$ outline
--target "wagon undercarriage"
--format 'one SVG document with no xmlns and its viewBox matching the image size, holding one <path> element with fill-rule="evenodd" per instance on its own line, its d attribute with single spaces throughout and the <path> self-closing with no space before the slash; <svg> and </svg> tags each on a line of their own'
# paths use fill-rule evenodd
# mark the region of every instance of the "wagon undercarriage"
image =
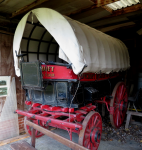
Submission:
<svg viewBox="0 0 142 150">
<path fill-rule="evenodd" d="M 79 137 L 78 143 L 83 146 L 87 148 L 92 150 L 95 149 L 97 150 L 101 139 L 102 129 L 102 122 L 101 115 L 97 112 L 95 111 L 96 107 L 94 104 L 97 103 L 105 103 L 110 115 L 110 120 L 113 127 L 118 128 L 122 125 L 126 113 L 127 107 L 127 91 L 124 82 L 121 82 L 117 83 L 112 93 L 112 96 L 105 96 L 95 101 L 77 109 L 75 108 L 70 108 L 58 106 L 43 105 L 39 103 L 33 103 L 30 101 L 26 101 L 25 103 L 30 106 L 30 109 L 27 111 L 16 110 L 16 113 L 20 114 L 25 116 L 25 121 L 28 120 L 38 125 L 47 129 L 48 129 L 49 126 L 62 129 L 68 131 L 70 138 L 71 141 L 72 139 L 72 132 L 76 133 L 80 136 Z M 31 135 L 32 134 L 31 127 L 25 124 L 25 129 L 27 133 Z M 40 137 L 44 134 L 37 131 L 36 132 L 35 134 L 36 138 Z"/>
</svg>

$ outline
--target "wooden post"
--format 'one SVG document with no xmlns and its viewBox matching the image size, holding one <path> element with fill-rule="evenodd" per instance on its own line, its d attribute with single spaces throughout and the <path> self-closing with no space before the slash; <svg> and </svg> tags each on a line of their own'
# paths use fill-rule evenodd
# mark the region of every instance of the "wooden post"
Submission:
<svg viewBox="0 0 142 150">
<path fill-rule="evenodd" d="M 54 139 L 70 148 L 74 150 L 88 150 L 88 149 L 78 144 L 63 137 L 58 135 L 59 134 L 56 134 L 40 126 L 35 124 L 36 123 L 29 122 L 31 121 L 26 120 L 25 123 L 29 126 L 42 133 Z"/>
<path fill-rule="evenodd" d="M 35 148 L 35 139 L 36 141 L 35 134 L 36 130 L 33 128 L 32 129 L 31 141 L 31 145 Z"/>
</svg>

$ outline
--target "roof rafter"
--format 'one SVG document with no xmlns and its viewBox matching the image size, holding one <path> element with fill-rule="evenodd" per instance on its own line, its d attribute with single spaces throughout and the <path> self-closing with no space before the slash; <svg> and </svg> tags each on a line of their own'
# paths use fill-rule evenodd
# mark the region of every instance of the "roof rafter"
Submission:
<svg viewBox="0 0 142 150">
<path fill-rule="evenodd" d="M 100 7 L 105 6 L 103 8 L 110 12 L 111 10 L 111 8 L 109 8 L 106 6 L 105 5 L 118 1 L 120 0 L 91 0 L 94 4 L 90 7 L 78 10 L 73 12 L 69 14 L 65 14 L 71 17 L 76 16 L 74 15 L 78 15 L 84 12 L 90 11 L 98 7 Z"/>
<path fill-rule="evenodd" d="M 101 23 L 102 26 L 103 23 L 101 22 L 105 22 L 105 24 L 107 24 L 106 22 L 109 22 L 111 20 L 119 20 L 116 22 L 120 22 L 118 21 L 124 18 L 126 20 L 128 20 L 127 16 L 128 17 L 135 14 L 136 13 L 142 10 L 142 6 L 141 4 L 137 4 L 137 5 L 130 6 L 119 10 L 113 11 L 113 12 L 112 14 L 97 20 L 94 20 L 90 22 L 86 23 L 87 24 L 90 26 L 94 27 L 98 27 Z"/>
<path fill-rule="evenodd" d="M 127 23 L 122 23 L 115 25 L 107 27 L 101 28 L 99 28 L 97 29 L 103 32 L 107 32 L 110 31 L 121 28 L 121 27 L 125 27 L 135 25 L 135 23 L 133 22 L 125 22 Z"/>
<path fill-rule="evenodd" d="M 113 11 L 114 12 L 110 15 L 104 18 L 106 18 L 113 17 L 126 14 L 127 13 L 129 13 L 137 11 L 142 9 L 142 5 L 141 4 L 138 4 L 131 6 L 124 8 L 123 8 L 119 10 Z"/>
<path fill-rule="evenodd" d="M 48 0 L 37 0 L 28 5 L 23 7 L 20 9 L 12 13 L 12 16 L 9 18 L 12 18 L 24 13 L 31 10 L 32 9 L 37 6 L 45 2 L 50 1 Z"/>
<path fill-rule="evenodd" d="M 93 4 L 97 7 L 103 6 L 114 2 L 118 1 L 120 0 L 90 0 L 95 3 Z"/>
</svg>

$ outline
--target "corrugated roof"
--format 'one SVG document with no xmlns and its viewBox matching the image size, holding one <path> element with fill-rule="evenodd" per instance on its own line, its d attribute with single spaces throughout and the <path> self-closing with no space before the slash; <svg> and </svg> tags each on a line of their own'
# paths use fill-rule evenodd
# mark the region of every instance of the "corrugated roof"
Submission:
<svg viewBox="0 0 142 150">
<path fill-rule="evenodd" d="M 116 10 L 128 7 L 129 6 L 135 5 L 141 2 L 138 0 L 121 0 L 107 5 L 109 7 L 114 10 Z"/>
</svg>

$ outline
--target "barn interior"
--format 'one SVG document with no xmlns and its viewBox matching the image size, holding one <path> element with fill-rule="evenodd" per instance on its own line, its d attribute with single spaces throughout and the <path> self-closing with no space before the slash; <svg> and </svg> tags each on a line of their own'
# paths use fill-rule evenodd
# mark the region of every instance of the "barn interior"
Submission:
<svg viewBox="0 0 142 150">
<path fill-rule="evenodd" d="M 24 123 L 24 117 L 13 113 L 15 109 L 26 110 L 25 100 L 26 96 L 21 84 L 21 78 L 16 76 L 15 72 L 13 56 L 13 39 L 16 28 L 19 22 L 26 13 L 33 9 L 40 8 L 50 8 L 62 14 L 87 25 L 111 36 L 120 39 L 127 46 L 130 58 L 130 68 L 127 72 L 125 79 L 129 97 L 134 97 L 142 87 L 142 57 L 141 59 L 142 51 L 142 12 L 142 0 L 66 0 L 30 0 L 26 1 L 18 0 L 20 1 L 12 0 L 0 0 L 0 78 L 9 77 L 6 79 L 10 84 L 9 88 L 11 89 L 7 96 L 4 94 L 0 95 L 0 150 L 10 149 L 10 144 L 12 141 L 25 139 L 26 141 L 30 142 L 30 138 L 25 134 Z M 54 38 L 43 26 L 37 19 L 35 16 L 30 15 L 27 21 L 20 47 L 21 53 L 26 55 L 24 57 L 24 61 L 29 62 L 37 60 L 58 62 L 63 63 L 67 63 L 59 58 L 59 45 Z M 121 150 L 129 148 L 131 150 L 140 150 L 142 145 L 142 99 L 140 96 L 134 103 L 130 103 L 129 110 L 137 114 L 132 116 L 130 120 L 129 128 L 125 131 L 125 125 L 127 121 L 127 113 L 123 126 L 119 129 L 113 129 L 108 121 L 107 117 L 103 119 L 103 134 L 99 150 L 104 149 L 104 147 L 109 150 L 117 149 Z M 56 142 L 46 137 L 37 138 L 37 149 L 63 149 L 67 150 L 69 148 L 56 144 Z M 68 137 L 65 131 L 57 130 L 52 131 L 68 138 Z M 76 135 L 73 135 L 73 141 L 77 141 Z M 48 148 L 46 139 L 50 145 Z M 46 144 L 40 144 L 45 142 Z"/>
</svg>

